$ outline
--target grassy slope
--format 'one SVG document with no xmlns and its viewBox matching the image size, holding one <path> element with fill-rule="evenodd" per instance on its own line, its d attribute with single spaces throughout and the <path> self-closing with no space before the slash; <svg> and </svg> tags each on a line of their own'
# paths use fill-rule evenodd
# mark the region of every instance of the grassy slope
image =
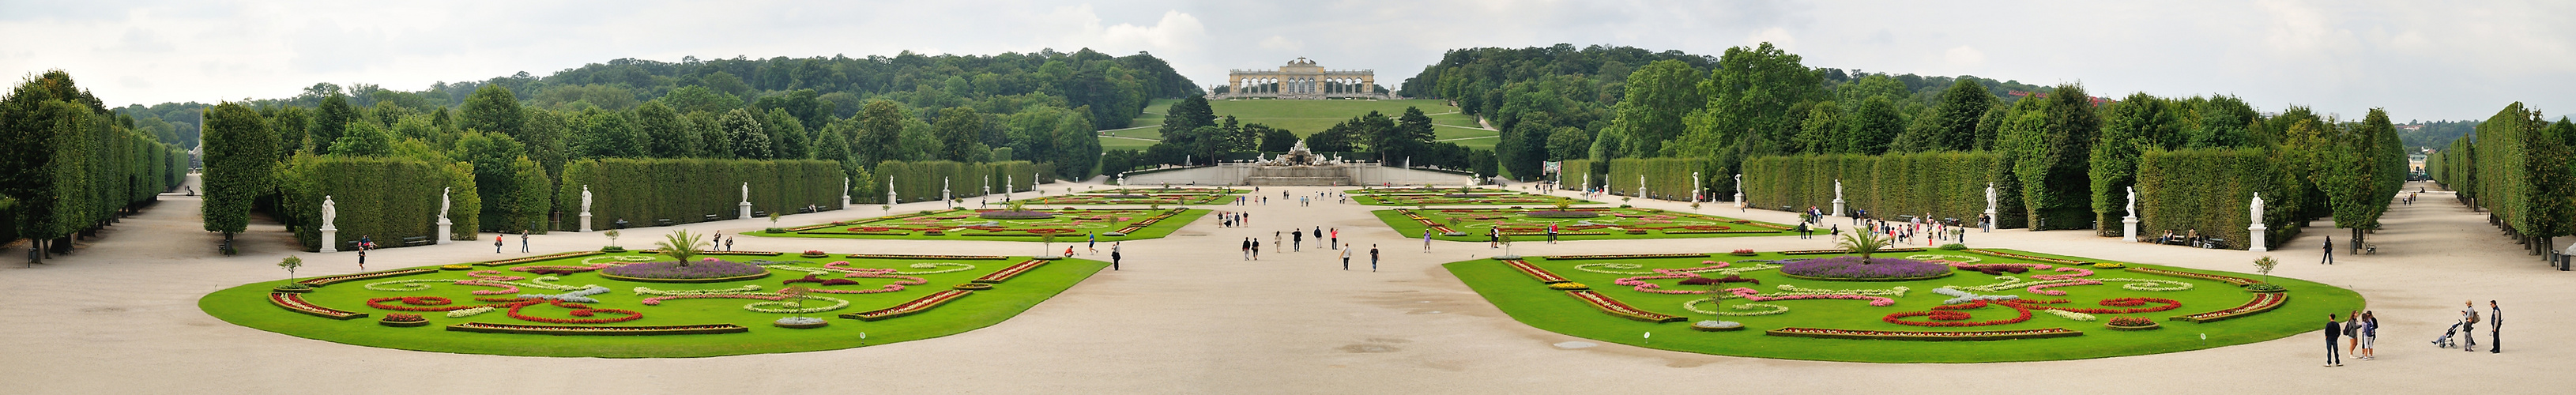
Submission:
<svg viewBox="0 0 2576 395">
<path fill-rule="evenodd" d="M 1218 116 L 1234 115 L 1242 123 L 1256 123 L 1287 129 L 1301 137 L 1324 130 L 1337 123 L 1363 115 L 1370 111 L 1378 111 L 1390 117 L 1400 116 L 1406 107 L 1416 107 L 1430 115 L 1435 124 L 1475 128 L 1479 127 L 1474 117 L 1456 113 L 1456 108 L 1448 106 L 1441 100 L 1218 100 L 1209 102 Z M 1442 126 L 1435 127 L 1436 139 L 1466 139 L 1450 141 L 1471 148 L 1490 149 L 1497 140 L 1498 132 Z M 1131 120 L 1129 127 L 1161 125 L 1163 113 L 1176 99 L 1156 99 L 1138 118 Z M 1140 149 L 1153 145 L 1152 141 L 1112 138 L 1102 138 L 1104 149 Z M 1151 128 L 1103 132 L 1108 135 L 1159 140 L 1159 131 Z"/>
<path fill-rule="evenodd" d="M 1559 239 L 1565 241 L 1584 240 L 1639 239 L 1787 236 L 1796 236 L 1794 232 L 1730 234 L 1726 233 L 1704 234 L 1665 234 L 1652 231 L 1643 235 L 1630 235 L 1615 230 L 1609 235 L 1560 235 Z M 1378 210 L 1371 213 L 1400 234 L 1408 235 L 1418 239 L 1427 227 L 1393 210 Z M 1458 226 L 1452 227 L 1469 234 L 1465 236 L 1452 236 L 1434 235 L 1433 239 L 1450 241 L 1485 242 L 1484 228 L 1469 226 L 1465 221 Z M 1514 236 L 1514 242 L 1543 242 L 1545 236 Z M 1728 224 L 1738 230 L 1758 230 L 1762 228 Z M 1438 215 L 1425 215 L 1436 221 L 1445 221 L 1446 217 Z M 1461 208 L 1465 206 L 1434 206 L 1434 210 L 1444 207 Z M 1522 205 L 1522 207 L 1539 208 L 1541 205 Z M 1607 230 L 1590 230 L 1587 232 L 1602 232 Z M 1785 224 L 1774 225 L 1793 226 Z"/>
<path fill-rule="evenodd" d="M 1942 285 L 1981 285 L 1996 282 L 1989 276 L 1966 271 L 1941 279 L 1907 282 L 1829 282 L 1789 279 L 1770 269 L 1746 274 L 1765 283 L 1754 288 L 1770 293 L 1779 284 L 1835 289 L 1882 289 L 1905 285 L 1912 289 L 1893 306 L 1875 307 L 1854 300 L 1797 300 L 1760 302 L 1790 307 L 1789 313 L 1768 316 L 1724 317 L 1684 310 L 1682 303 L 1705 296 L 1649 294 L 1612 284 L 1623 276 L 1576 270 L 1577 264 L 1602 263 L 1643 264 L 1639 269 L 1696 267 L 1699 260 L 1778 259 L 1779 255 L 1767 253 L 1754 257 L 1601 260 L 1552 262 L 1534 258 L 1533 263 L 1640 309 L 1691 318 L 1681 323 L 1646 323 L 1612 316 L 1491 259 L 1445 264 L 1453 274 L 1513 318 L 1540 329 L 1597 340 L 1660 349 L 1723 355 L 1788 359 L 1899 363 L 1964 363 L 2080 359 L 2177 352 L 2265 341 L 2314 331 L 2321 316 L 2360 309 L 2364 301 L 2353 291 L 2298 279 L 2130 264 L 2134 267 L 2151 267 L 2261 279 L 2290 288 L 2291 301 L 2275 310 L 2213 323 L 2168 322 L 2167 317 L 2219 310 L 2243 304 L 2252 294 L 2222 282 L 2128 273 L 2122 270 L 2098 270 L 2094 278 L 2135 278 L 2184 281 L 2196 285 L 2192 290 L 2173 292 L 2132 291 L 2113 285 L 2060 287 L 2068 296 L 2039 296 L 2016 289 L 1998 293 L 2039 299 L 2062 298 L 2073 302 L 2061 306 L 2101 307 L 2092 303 L 2106 298 L 2141 297 L 2174 299 L 2184 304 L 2176 310 L 2128 315 L 2155 319 L 2165 328 L 2146 331 L 2116 331 L 2103 328 L 2102 320 L 2121 315 L 2104 314 L 2095 322 L 2077 322 L 2037 311 L 2029 321 L 2009 325 L 1957 328 L 1907 326 L 1880 322 L 1879 317 L 1896 312 L 1925 311 L 1948 297 L 1928 292 Z M 2066 328 L 2085 334 L 2068 338 L 1957 342 L 1826 339 L 1768 336 L 1761 332 L 1784 327 L 1909 331 Z M 1742 322 L 1749 328 L 1734 332 L 1703 332 L 1691 330 L 1687 322 L 1712 319 Z M 2012 318 L 2013 311 L 1999 305 L 1969 311 L 1976 321 Z M 1672 289 L 1699 289 L 1672 284 L 1679 280 L 1651 280 Z M 1985 262 L 2024 262 L 1978 255 Z M 1746 301 L 1730 298 L 1715 305 L 1732 306 Z"/>
<path fill-rule="evenodd" d="M 759 300 L 741 299 L 669 300 L 658 306 L 642 306 L 631 289 L 640 286 L 662 289 L 722 289 L 757 283 L 770 290 L 781 288 L 780 281 L 801 277 L 801 273 L 778 270 L 765 279 L 709 284 L 652 284 L 609 280 L 592 273 L 563 275 L 562 285 L 597 284 L 613 289 L 593 307 L 632 310 L 644 314 L 645 319 L 604 325 L 676 325 L 730 323 L 752 328 L 747 333 L 643 336 L 563 336 L 443 331 L 445 325 L 469 322 L 540 324 L 506 317 L 501 310 L 463 318 L 449 318 L 438 312 L 419 313 L 434 323 L 426 327 L 401 328 L 381 326 L 375 322 L 385 314 L 398 312 L 366 307 L 367 298 L 403 296 L 444 296 L 460 304 L 478 304 L 469 291 L 495 288 L 439 284 L 426 291 L 397 292 L 364 289 L 364 284 L 384 280 L 467 278 L 453 271 L 333 284 L 306 296 L 307 300 L 320 306 L 372 314 L 364 318 L 335 320 L 291 312 L 266 301 L 267 289 L 284 281 L 255 283 L 218 291 L 201 299 L 199 305 L 207 313 L 231 323 L 298 337 L 364 346 L 453 353 L 561 357 L 698 357 L 833 350 L 946 336 L 997 324 L 1059 293 L 1107 266 L 1106 262 L 1070 259 L 1048 263 L 1003 283 L 913 315 L 872 322 L 838 318 L 838 314 L 870 311 L 890 307 L 960 284 L 1027 259 L 1016 256 L 1005 260 L 946 261 L 978 265 L 974 270 L 916 276 L 930 281 L 898 292 L 875 294 L 814 294 L 852 301 L 846 308 L 803 316 L 824 318 L 833 325 L 815 329 L 788 329 L 771 326 L 771 321 L 791 314 L 756 313 L 739 307 Z M 916 261 L 837 258 L 798 259 L 792 255 L 773 259 L 823 262 L 847 260 L 861 267 L 896 267 Z M 528 316 L 570 318 L 561 307 L 537 306 L 522 310 Z M 859 279 L 866 288 L 894 280 Z M 518 265 L 568 264 L 581 258 Z M 523 289 L 522 293 L 556 293 L 560 291 Z"/>
<path fill-rule="evenodd" d="M 1040 237 L 950 235 L 938 236 L 919 235 L 895 236 L 863 235 L 774 233 L 760 232 L 745 232 L 744 235 L 767 237 L 844 238 L 925 240 L 966 240 L 1001 241 L 1044 242 Z M 1102 242 L 1153 239 L 1165 237 L 1180 227 L 1190 223 L 1207 214 L 1210 210 L 1198 209 L 1190 209 L 1133 233 L 1123 236 L 1099 236 L 1097 240 Z M 1084 233 L 1060 234 L 1055 243 L 1078 242 L 1086 241 Z"/>
</svg>

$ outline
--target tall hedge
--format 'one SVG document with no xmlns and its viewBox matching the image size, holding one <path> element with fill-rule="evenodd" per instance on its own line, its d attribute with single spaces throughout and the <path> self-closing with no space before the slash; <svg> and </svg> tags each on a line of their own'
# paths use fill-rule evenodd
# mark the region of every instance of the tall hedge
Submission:
<svg viewBox="0 0 2576 395">
<path fill-rule="evenodd" d="M 2267 245 L 2279 245 L 2298 233 L 2305 221 L 2293 221 L 2298 215 L 2294 209 L 2279 204 L 2280 191 L 2293 187 L 2292 179 L 2281 174 L 2282 168 L 2270 152 L 2258 148 L 2218 149 L 2213 148 L 2170 151 L 2149 150 L 2140 157 L 2137 178 L 2141 238 L 2150 237 L 2171 231 L 2178 235 L 2197 230 L 2200 235 L 2231 240 L 2231 248 L 2246 249 L 2252 245 L 2247 243 L 2251 198 L 2259 191 L 2266 200 Z"/>
<path fill-rule="evenodd" d="M 2525 238 L 2545 238 L 2568 234 L 2570 220 L 2576 220 L 2576 202 L 2569 201 L 2576 192 L 2569 165 L 2576 161 L 2575 130 L 2564 123 L 2554 126 L 2540 118 L 2539 112 L 2514 103 L 2478 126 L 2470 150 L 2475 205 L 2490 211 L 2497 221 L 2515 236 Z"/>
<path fill-rule="evenodd" d="M 1930 216 L 1970 221 L 1986 209 L 1985 190 L 1987 183 L 1997 181 L 1996 162 L 2001 159 L 1998 153 L 1979 152 L 1928 152 L 1871 156 L 1844 154 L 1755 157 L 1744 162 L 1747 199 L 1756 207 L 1771 208 L 1786 206 L 1799 211 L 1811 205 L 1829 211 L 1834 197 L 1834 182 L 1841 180 L 1846 209 L 1866 209 L 1881 218 L 1895 218 L 1900 215 Z M 1998 203 L 2007 203 L 2015 197 L 1999 191 Z"/>
<path fill-rule="evenodd" d="M 877 179 L 873 183 L 882 184 L 889 178 L 894 182 L 897 198 L 904 202 L 936 201 L 940 197 L 944 179 L 951 197 L 959 198 L 981 196 L 986 177 L 990 177 L 995 195 L 1003 192 L 1002 184 L 1008 180 L 1015 191 L 1031 191 L 1038 183 L 1053 182 L 1056 176 L 1052 164 L 1021 161 L 970 163 L 947 161 L 889 161 L 879 163 L 873 172 Z M 867 201 L 883 202 L 883 185 L 874 185 L 875 196 L 853 196 Z"/>
<path fill-rule="evenodd" d="M 718 220 L 736 220 L 744 186 L 748 184 L 753 210 L 790 212 L 811 205 L 827 210 L 839 209 L 843 174 L 837 161 L 813 160 L 637 159 L 594 159 L 568 164 L 554 201 L 564 217 L 559 229 L 578 230 L 584 185 L 592 194 L 593 229 L 614 229 L 616 220 L 627 220 L 630 226 L 654 226 L 656 219 L 670 219 L 676 224 L 704 222 L 704 215 L 715 214 Z"/>
<path fill-rule="evenodd" d="M 1719 176 L 1716 161 L 1700 158 L 1624 158 L 1610 160 L 1608 174 L 1604 179 L 1610 187 L 1610 192 L 1621 195 L 1635 195 L 1642 175 L 1648 198 L 1671 200 L 1688 200 L 1691 196 L 1690 191 L 1694 186 L 1692 178 L 1693 172 L 1699 172 L 1701 178 L 1698 187 L 1704 190 L 1712 190 L 1722 183 L 1719 178 L 1732 178 L 1731 174 Z M 1708 194 L 1709 198 L 1717 194 Z"/>
<path fill-rule="evenodd" d="M 1608 162 L 1599 161 L 1588 159 L 1565 160 L 1561 166 L 1560 180 L 1567 188 L 1581 191 L 1588 187 L 1601 185 L 1606 180 Z"/>
<path fill-rule="evenodd" d="M 413 159 L 374 157 L 322 157 L 300 154 L 288 162 L 280 177 L 281 217 L 308 251 L 320 251 L 321 204 L 327 195 L 338 210 L 334 221 L 340 243 L 370 235 L 382 247 L 401 247 L 401 238 L 419 236 L 436 238 L 436 221 L 442 188 L 455 187 L 450 216 L 455 228 L 470 236 L 480 210 L 470 170 L 460 172 L 455 167 L 463 164 L 439 164 Z"/>
</svg>

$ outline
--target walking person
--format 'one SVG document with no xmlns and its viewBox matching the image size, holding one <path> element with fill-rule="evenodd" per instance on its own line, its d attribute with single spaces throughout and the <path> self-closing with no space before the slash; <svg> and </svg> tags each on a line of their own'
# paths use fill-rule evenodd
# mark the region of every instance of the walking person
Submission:
<svg viewBox="0 0 2576 395">
<path fill-rule="evenodd" d="M 1097 233 L 1086 232 L 1086 248 L 1091 254 L 1096 255 L 1098 254 L 1098 250 L 1096 249 Z"/>
<path fill-rule="evenodd" d="M 1279 244 L 1285 244 L 1282 237 L 1284 232 L 1274 231 L 1274 236 L 1273 243 L 1270 244 L 1274 247 Z"/>
<path fill-rule="evenodd" d="M 735 251 L 734 246 L 735 242 L 738 240 L 738 236 L 736 237 L 729 237 L 725 239 L 724 246 L 724 251 Z"/>
<path fill-rule="evenodd" d="M 1371 260 L 1371 271 L 1375 273 L 1378 269 L 1380 258 L 1380 254 L 1377 245 L 1373 244 L 1369 253 Z"/>
<path fill-rule="evenodd" d="M 1350 267 L 1350 261 L 1352 252 L 1348 245 L 1341 245 L 1338 249 L 1341 251 L 1340 256 L 1343 270 L 1347 271 Z"/>
<path fill-rule="evenodd" d="M 2342 324 L 2334 314 L 2329 314 L 2329 318 L 2324 329 L 2327 349 L 2325 368 L 2341 366 L 2337 344 L 2342 332 Z"/>
<path fill-rule="evenodd" d="M 1347 249 L 1348 246 L 1338 242 L 1338 228 L 1333 228 L 1330 232 L 1330 240 L 1328 245 L 1339 246 L 1338 248 Z"/>
<path fill-rule="evenodd" d="M 2496 299 L 2486 299 L 2486 306 L 2488 310 L 2486 317 L 2486 354 L 2504 354 L 2504 308 L 2496 304 Z M 366 256 L 358 256 L 358 261 L 366 261 Z M 2476 310 L 2476 305 L 2470 305 L 2470 310 Z M 366 253 L 366 250 L 358 250 L 358 253 Z"/>
<path fill-rule="evenodd" d="M 1558 224 L 1551 223 L 1547 229 L 1547 244 L 1556 244 L 1559 236 Z"/>
<path fill-rule="evenodd" d="M 1302 240 L 1304 237 L 1304 232 L 1291 232 L 1292 248 L 1292 252 L 1302 252 Z"/>
<path fill-rule="evenodd" d="M 1310 235 L 1320 241 L 1324 239 L 1326 235 L 1325 235 L 1324 231 L 1320 226 L 1316 226 L 1310 231 L 1314 234 Z"/>
<path fill-rule="evenodd" d="M 1120 244 L 1117 242 L 1113 242 L 1113 246 L 1110 255 L 1112 259 L 1112 268 L 1114 272 L 1120 269 L 1120 261 L 1122 257 L 1120 251 Z"/>
<path fill-rule="evenodd" d="M 2330 236 L 2326 236 L 2324 243 L 2324 254 L 2321 263 L 2330 265 L 2333 264 L 2333 244 Z M 2470 309 L 2474 310 L 2473 302 Z"/>
<path fill-rule="evenodd" d="M 357 249 L 357 264 L 361 272 L 366 271 L 365 264 L 368 250 L 364 248 Z"/>
<path fill-rule="evenodd" d="M 1252 240 L 1251 249 L 1251 255 L 1253 260 L 1258 260 L 1261 247 L 1261 243 L 1258 242 L 1257 237 Z"/>
<path fill-rule="evenodd" d="M 523 230 L 521 235 L 522 245 L 522 252 L 526 253 L 530 252 L 530 242 L 529 240 L 530 232 L 526 230 Z"/>
<path fill-rule="evenodd" d="M 1488 239 L 1489 249 L 1499 248 L 1499 237 L 1500 233 L 1499 228 L 1488 228 Z"/>
<path fill-rule="evenodd" d="M 1423 253 L 1430 253 L 1431 251 L 1432 239 L 1430 229 L 1425 229 L 1422 234 L 1423 246 Z"/>
<path fill-rule="evenodd" d="M 1241 241 L 1239 249 L 1242 254 L 1242 260 L 1247 261 L 1251 259 L 1250 249 L 1251 250 L 1251 238 L 1246 238 Z"/>
<path fill-rule="evenodd" d="M 502 253 L 502 249 L 505 245 L 504 238 L 506 236 L 495 236 L 495 253 L 498 254 Z"/>
</svg>

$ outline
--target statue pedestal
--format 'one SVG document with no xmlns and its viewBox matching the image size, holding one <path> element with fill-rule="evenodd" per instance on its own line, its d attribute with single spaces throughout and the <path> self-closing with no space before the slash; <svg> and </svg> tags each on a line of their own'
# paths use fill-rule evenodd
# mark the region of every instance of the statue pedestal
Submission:
<svg viewBox="0 0 2576 395">
<path fill-rule="evenodd" d="M 2264 252 L 2268 251 L 2267 242 L 2265 236 L 2265 232 L 2268 228 L 2262 224 L 2258 223 L 2249 227 L 2250 235 L 2246 243 L 2250 247 L 2248 251 L 2255 252 Z"/>
<path fill-rule="evenodd" d="M 593 232 L 592 218 L 592 214 L 588 212 L 584 212 L 579 215 L 579 232 Z"/>
<path fill-rule="evenodd" d="M 325 253 L 331 253 L 338 252 L 337 245 L 338 245 L 336 235 L 338 229 L 334 226 L 326 226 L 319 229 L 321 246 L 320 252 Z"/>
<path fill-rule="evenodd" d="M 437 224 L 437 233 L 429 240 L 433 244 L 437 244 L 452 237 L 452 221 L 442 218 Z"/>
<path fill-rule="evenodd" d="M 1733 202 L 1734 206 L 1741 209 L 1746 207 L 1745 197 L 1741 192 L 1734 194 L 1733 198 Z"/>
<path fill-rule="evenodd" d="M 1845 210 L 1845 200 L 1838 198 L 1831 202 L 1832 206 L 1831 216 L 1847 216 Z"/>
<path fill-rule="evenodd" d="M 1999 221 L 1996 210 L 1989 208 L 1983 212 L 1986 219 L 1980 226 L 1983 232 L 1992 232 L 1994 229 L 1997 221 Z"/>
<path fill-rule="evenodd" d="M 2138 242 L 2138 228 L 2139 220 L 2133 216 L 2128 217 L 2124 217 L 2122 221 L 2123 225 L 2123 242 Z"/>
<path fill-rule="evenodd" d="M 738 219 L 752 219 L 752 204 L 746 201 L 738 204 Z"/>
</svg>

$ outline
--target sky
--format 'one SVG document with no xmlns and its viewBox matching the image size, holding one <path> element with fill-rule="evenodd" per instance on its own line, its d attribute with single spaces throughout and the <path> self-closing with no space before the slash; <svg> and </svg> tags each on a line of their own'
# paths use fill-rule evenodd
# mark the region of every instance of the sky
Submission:
<svg viewBox="0 0 2576 395">
<path fill-rule="evenodd" d="M 1989 2 L 1497 0 L 1371 1 L 906 1 L 796 2 L 763 0 L 570 2 L 532 0 L 413 2 L 168 0 L 154 1 L 0 1 L 0 72 L 22 76 L 63 69 L 111 105 L 290 97 L 318 82 L 378 84 L 390 89 L 421 90 L 435 82 L 482 80 L 524 71 L 536 75 L 622 58 L 673 61 L 683 58 L 863 56 L 900 53 L 990 54 L 1088 48 L 1115 55 L 1151 52 L 1203 87 L 1223 83 L 1226 70 L 1272 68 L 1302 56 L 1334 69 L 1373 69 L 1390 88 L 1455 48 L 1600 44 L 1716 55 L 1728 48 L 1770 42 L 1804 58 L 1806 66 L 1929 75 L 1967 75 L 2037 84 L 2080 83 L 2096 96 L 2234 94 L 2270 113 L 2296 104 L 2355 120 L 2371 108 L 2386 108 L 2395 120 L 2484 119 L 2517 100 L 2552 115 L 2576 112 L 2576 2 L 2518 1 L 2430 2 L 2378 0 L 2334 1 Z"/>
</svg>

